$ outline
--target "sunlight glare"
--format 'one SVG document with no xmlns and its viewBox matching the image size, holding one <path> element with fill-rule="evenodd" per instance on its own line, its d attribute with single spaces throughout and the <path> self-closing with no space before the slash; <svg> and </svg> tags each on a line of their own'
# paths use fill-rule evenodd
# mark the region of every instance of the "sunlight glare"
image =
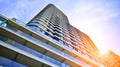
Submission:
<svg viewBox="0 0 120 67">
<path fill-rule="evenodd" d="M 108 49 L 103 46 L 104 47 L 98 47 L 99 50 L 101 55 L 106 54 L 108 51 Z"/>
</svg>

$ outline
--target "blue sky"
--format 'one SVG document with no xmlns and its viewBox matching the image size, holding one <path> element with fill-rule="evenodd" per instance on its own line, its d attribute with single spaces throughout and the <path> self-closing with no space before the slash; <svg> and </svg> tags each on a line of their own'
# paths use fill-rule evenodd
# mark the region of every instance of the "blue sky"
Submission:
<svg viewBox="0 0 120 67">
<path fill-rule="evenodd" d="M 119 55 L 120 55 L 120 28 L 119 30 L 120 26 L 120 1 L 118 0 L 0 0 L 0 14 L 1 14 L 9 18 L 13 18 L 14 17 L 26 23 L 45 7 L 47 4 L 51 3 L 55 5 L 56 6 L 67 15 L 70 23 L 71 24 L 91 37 L 91 38 L 98 48 L 102 51 L 107 50 L 105 49 L 110 49 Z"/>
</svg>

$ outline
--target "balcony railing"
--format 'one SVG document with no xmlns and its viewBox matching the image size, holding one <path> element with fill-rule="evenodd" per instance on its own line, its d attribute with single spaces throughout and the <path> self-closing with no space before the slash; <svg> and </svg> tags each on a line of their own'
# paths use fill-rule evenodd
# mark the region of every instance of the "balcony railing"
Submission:
<svg viewBox="0 0 120 67">
<path fill-rule="evenodd" d="M 26 66 L 22 64 L 16 62 L 8 59 L 4 57 L 0 56 L 0 67 L 29 67 L 27 66 Z"/>
<path fill-rule="evenodd" d="M 1 41 L 2 41 L 9 44 L 22 50 L 32 54 L 33 55 L 34 55 L 40 58 L 44 59 L 57 65 L 61 66 L 62 63 L 50 57 L 43 54 L 32 49 L 21 44 L 10 39 L 8 39 L 15 43 L 12 44 L 6 41 L 0 40 Z"/>
<path fill-rule="evenodd" d="M 85 65 L 88 66 L 90 65 L 86 64 L 83 62 L 79 60 L 78 60 L 75 58 L 57 49 L 41 41 L 36 39 L 29 35 L 26 35 L 28 34 L 21 32 L 23 33 L 17 33 L 10 29 L 6 27 L 5 29 L 9 30 L 15 33 L 15 34 L 19 34 L 24 37 L 27 37 L 29 39 L 42 45 L 45 47 L 46 47 L 56 52 L 57 54 L 58 52 L 61 56 L 61 54 L 66 57 L 66 58 L 70 60 L 78 63 L 83 65 L 84 67 Z M 53 41 L 51 37 L 51 42 L 52 40 L 55 44 L 55 41 L 57 45 L 60 45 L 60 43 L 54 40 Z M 47 38 L 45 35 L 42 37 L 46 37 Z"/>
<path fill-rule="evenodd" d="M 44 59 L 48 61 L 56 64 L 60 66 L 61 64 L 62 63 L 50 57 L 43 54 L 32 49 L 20 44 L 20 43 L 15 42 L 14 45 L 16 47 L 30 53 L 34 55 Z"/>
</svg>

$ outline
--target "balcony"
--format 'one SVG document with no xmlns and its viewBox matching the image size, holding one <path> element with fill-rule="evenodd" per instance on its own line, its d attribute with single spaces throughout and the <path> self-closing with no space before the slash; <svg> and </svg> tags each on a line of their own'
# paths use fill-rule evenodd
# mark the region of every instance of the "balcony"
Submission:
<svg viewBox="0 0 120 67">
<path fill-rule="evenodd" d="M 35 49 L 35 44 L 36 46 L 39 46 L 39 50 L 41 48 L 48 51 L 48 52 L 47 54 L 53 57 L 55 57 L 56 56 L 56 59 L 58 59 L 59 61 L 63 61 L 65 58 L 67 63 L 68 62 L 68 64 L 71 64 L 71 62 L 74 63 L 72 65 L 75 64 L 75 65 L 77 64 L 77 65 L 82 65 L 82 66 L 90 66 L 78 60 L 76 58 L 73 57 L 65 54 L 65 53 L 45 43 L 44 43 L 28 35 L 27 37 L 25 34 L 24 35 L 19 33 L 19 34 L 14 31 L 10 30 L 9 28 L 1 28 L 5 30 L 2 30 L 2 32 L 7 32 L 12 33 L 7 35 L 7 34 L 5 34 L 6 36 L 9 36 L 10 35 L 12 38 L 18 38 L 19 41 L 23 41 L 23 40 L 26 40 L 28 43 L 31 43 L 31 45 L 30 44 L 28 44 L 26 46 L 28 46 L 34 49 L 37 50 L 37 49 Z M 31 47 L 31 46 L 34 46 L 34 47 Z M 54 55 L 52 55 L 54 53 Z M 62 60 L 60 58 L 62 58 Z M 23 39 L 23 40 L 20 40 Z M 32 44 L 34 44 L 32 45 Z M 3 34 L 4 35 L 4 34 Z M 73 59 L 74 58 L 74 59 Z M 79 62 L 78 62 L 79 61 Z"/>
<path fill-rule="evenodd" d="M 41 54 L 42 55 L 35 53 L 33 50 L 32 53 L 29 51 L 32 51 L 27 48 L 26 50 L 26 47 L 22 47 L 20 50 L 20 46 L 18 47 L 17 45 L 17 48 L 15 44 L 14 46 L 9 44 L 2 41 L 0 41 L 0 52 L 1 52 L 0 56 L 3 56 L 8 58 L 14 61 L 21 63 L 30 67 L 34 67 L 34 66 L 38 67 L 43 65 L 43 64 L 47 67 L 51 67 L 49 66 L 55 67 L 59 67 L 59 66 L 53 63 L 49 62 L 49 61 L 42 58 L 39 58 L 43 55 Z"/>
</svg>

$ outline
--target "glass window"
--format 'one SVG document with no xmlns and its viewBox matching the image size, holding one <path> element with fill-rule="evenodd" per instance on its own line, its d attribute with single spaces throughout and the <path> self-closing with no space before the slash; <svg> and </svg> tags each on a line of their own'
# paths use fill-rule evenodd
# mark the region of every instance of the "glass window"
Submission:
<svg viewBox="0 0 120 67">
<path fill-rule="evenodd" d="M 55 36 L 61 37 L 58 33 L 54 33 Z"/>
<path fill-rule="evenodd" d="M 3 21 L 0 20 L 0 26 L 5 27 L 6 27 L 7 24 Z"/>
<path fill-rule="evenodd" d="M 59 38 L 55 37 L 52 38 L 56 40 L 59 41 Z"/>
<path fill-rule="evenodd" d="M 8 25 L 6 27 L 14 31 L 17 31 L 17 29 L 12 26 Z"/>
<path fill-rule="evenodd" d="M 5 19 L 4 18 L 0 16 L 0 21 L 6 22 L 5 21 L 7 20 Z"/>
<path fill-rule="evenodd" d="M 0 20 L 0 24 L 4 23 L 4 22 Z"/>
<path fill-rule="evenodd" d="M 0 35 L 0 40 L 5 42 L 6 41 L 9 39 L 7 38 L 2 35 Z"/>
<path fill-rule="evenodd" d="M 0 16 L 0 26 L 6 27 L 7 24 L 4 22 L 6 22 L 6 18 L 5 20 L 4 18 Z"/>
<path fill-rule="evenodd" d="M 45 35 L 49 36 L 50 35 L 46 32 L 45 31 Z"/>
</svg>

